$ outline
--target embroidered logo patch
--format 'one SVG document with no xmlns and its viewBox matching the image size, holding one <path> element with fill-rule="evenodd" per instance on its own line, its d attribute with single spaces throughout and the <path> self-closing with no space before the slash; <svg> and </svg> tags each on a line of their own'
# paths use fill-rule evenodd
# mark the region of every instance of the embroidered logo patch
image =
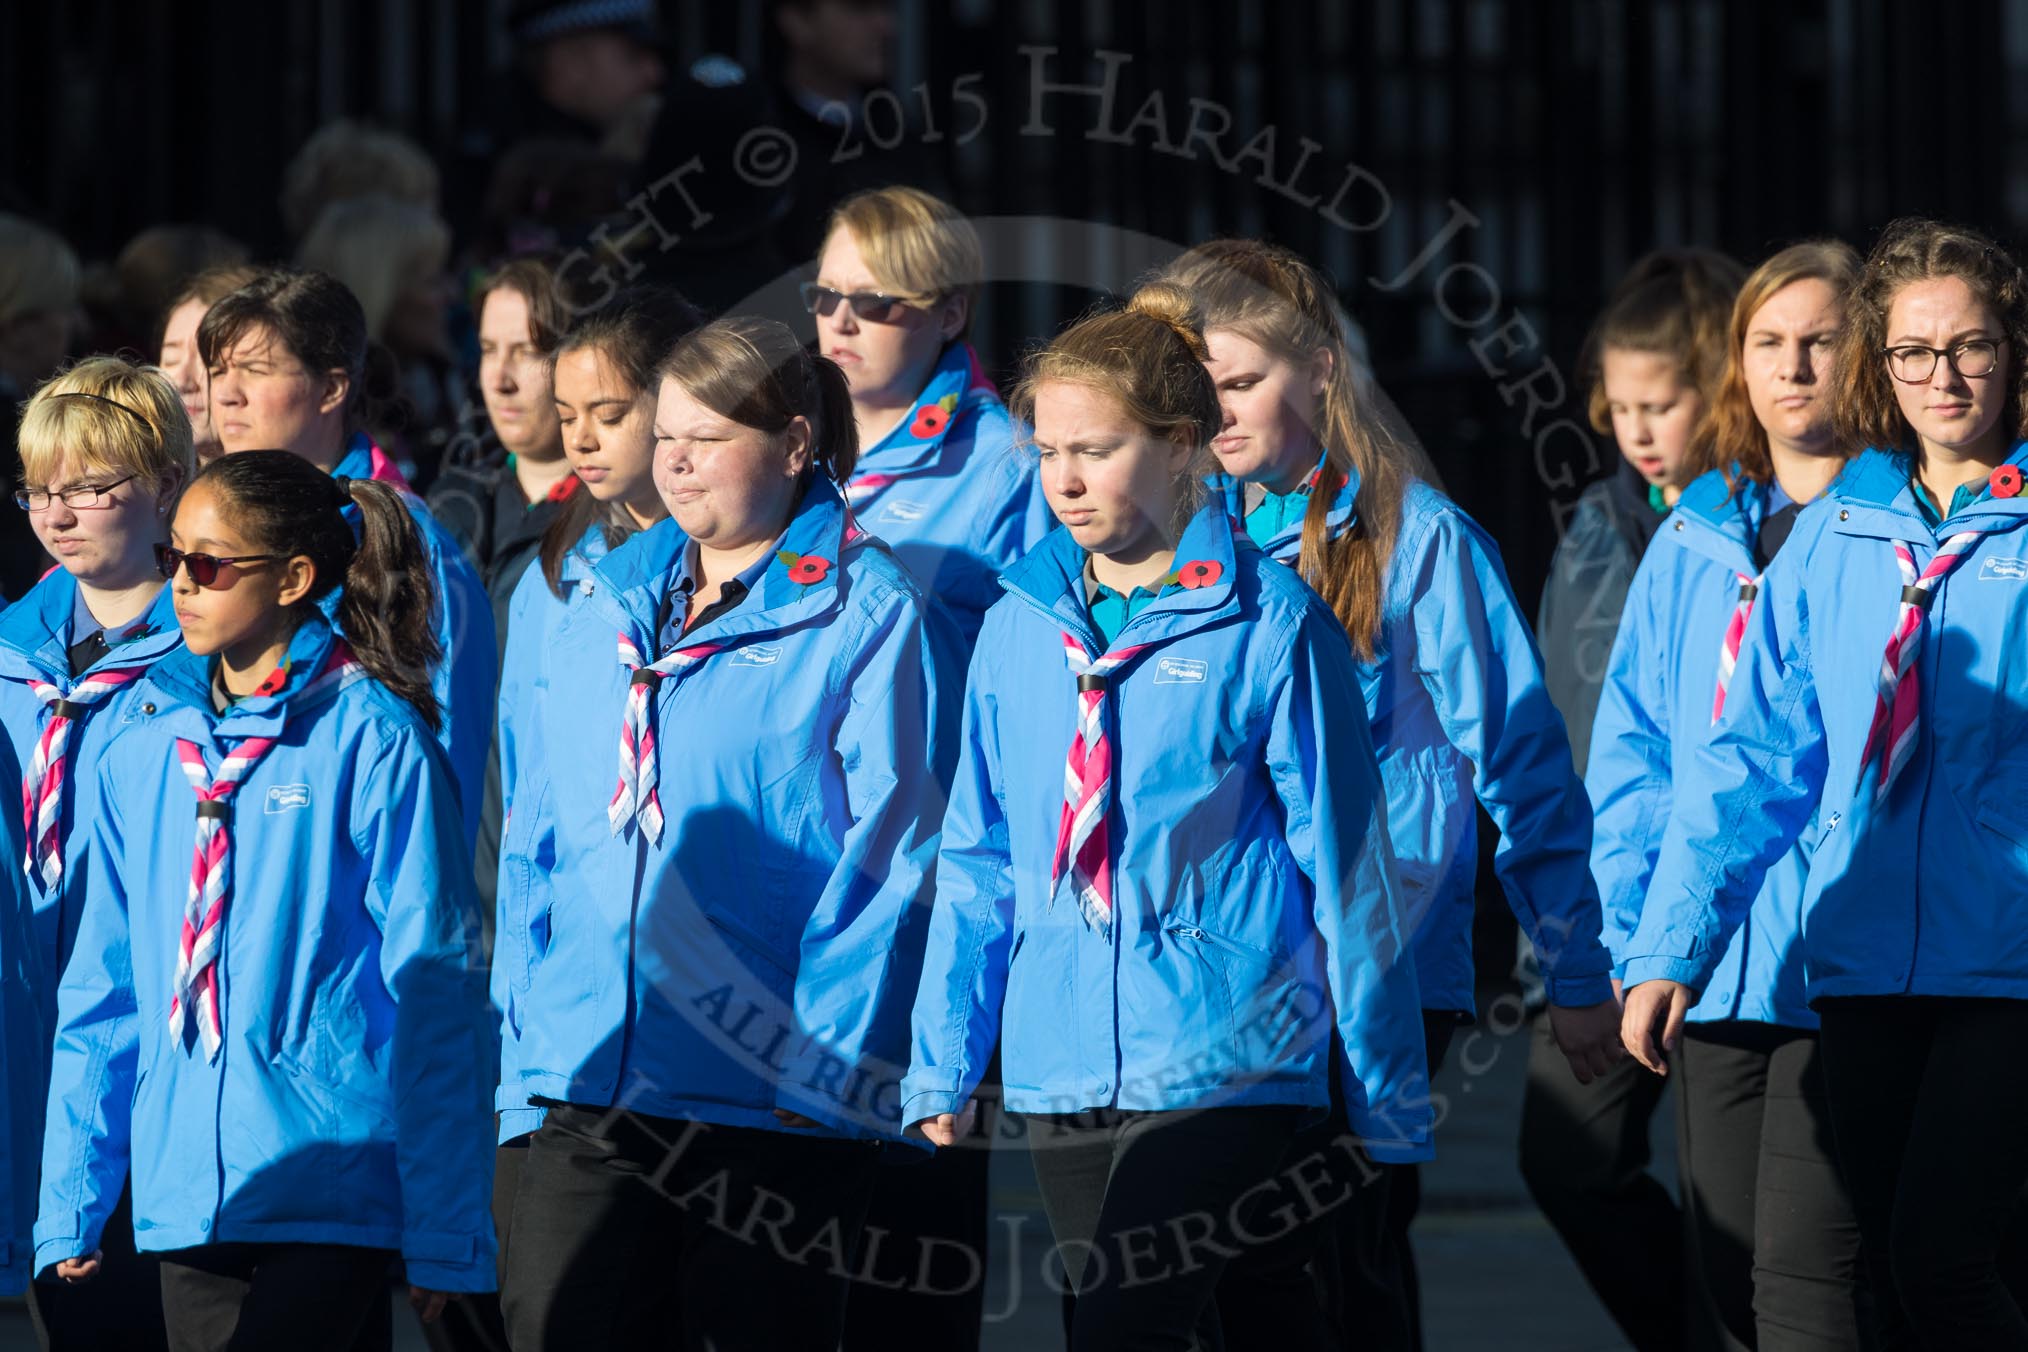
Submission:
<svg viewBox="0 0 2028 1352">
<path fill-rule="evenodd" d="M 310 787 L 306 784 L 272 785 L 267 791 L 263 812 L 270 815 L 309 807 L 311 803 Z"/>
<path fill-rule="evenodd" d="M 1980 580 L 2028 581 L 2028 559 L 2020 558 L 1996 557 L 1983 560 L 1979 576 Z"/>
<path fill-rule="evenodd" d="M 882 504 L 877 519 L 887 521 L 910 523 L 920 520 L 928 513 L 926 507 L 921 503 L 905 500 L 892 500 Z"/>
<path fill-rule="evenodd" d="M 1157 660 L 1154 684 L 1195 683 L 1204 683 L 1208 676 L 1208 667 L 1206 662 L 1200 660 L 1174 657 L 1162 657 Z"/>
<path fill-rule="evenodd" d="M 737 649 L 728 661 L 733 665 L 742 665 L 765 666 L 774 664 L 780 659 L 782 651 L 780 645 L 756 644 Z"/>
</svg>

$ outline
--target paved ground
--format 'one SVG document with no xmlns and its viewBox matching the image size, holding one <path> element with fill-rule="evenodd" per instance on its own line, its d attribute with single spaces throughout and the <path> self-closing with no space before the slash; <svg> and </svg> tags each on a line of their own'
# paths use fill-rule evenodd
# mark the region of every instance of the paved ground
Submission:
<svg viewBox="0 0 2028 1352">
<path fill-rule="evenodd" d="M 1440 1135 L 1440 1158 L 1425 1171 L 1425 1209 L 1416 1229 L 1416 1247 L 1424 1284 L 1428 1352 L 1619 1352 L 1624 1343 L 1527 1197 L 1514 1165 L 1514 1142 L 1527 1044 L 1525 1030 L 1502 1037 L 1491 1020 L 1473 1043 L 1461 1038 L 1436 1086 L 1453 1105 Z M 1056 1296 L 1043 1283 L 1042 1260 L 1048 1249 L 1048 1231 L 1025 1155 L 1010 1151 L 995 1159 L 996 1239 L 987 1298 L 986 1352 L 1052 1352 L 1061 1345 Z M 33 1348 L 25 1315 L 17 1305 L 0 1305 L 0 1352 Z M 1657 1157 L 1673 1170 L 1672 1110 L 1666 1104 L 1658 1117 Z M 398 1347 L 422 1349 L 411 1320 L 402 1317 Z"/>
</svg>

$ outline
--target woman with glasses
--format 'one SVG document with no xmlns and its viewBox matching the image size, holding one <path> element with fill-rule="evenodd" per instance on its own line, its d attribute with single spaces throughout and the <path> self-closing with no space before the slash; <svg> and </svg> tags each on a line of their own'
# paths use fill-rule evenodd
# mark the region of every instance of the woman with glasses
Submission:
<svg viewBox="0 0 2028 1352">
<path fill-rule="evenodd" d="M 84 900 L 82 842 L 89 822 L 77 812 L 75 784 L 90 781 L 105 741 L 137 712 L 139 677 L 181 645 L 180 633 L 153 551 L 168 536 L 168 514 L 192 469 L 191 425 L 174 386 L 159 370 L 104 356 L 88 359 L 46 382 L 28 403 L 18 436 L 24 476 L 16 498 L 41 544 L 59 563 L 27 595 L 0 615 L 0 718 L 11 753 L 8 772 L 20 774 L 27 851 L 3 866 L 25 869 L 33 904 L 42 1018 L 46 1026 L 55 1014 L 55 988 L 76 940 Z M 31 1308 L 53 1348 L 163 1344 L 155 1263 L 135 1258 L 128 1199 L 119 1189 L 103 1238 L 105 1283 L 87 1298 L 38 1282 Z"/>
<path fill-rule="evenodd" d="M 1819 1018 L 1829 1117 L 1887 1347 L 2028 1349 L 2028 1321 L 1997 1270 L 2028 1180 L 2028 1078 L 2019 1072 L 2028 1016 L 2028 732 L 2028 500 L 2020 496 L 2028 447 L 2028 278 L 2005 252 L 1972 230 L 1905 218 L 1884 232 L 1848 298 L 1835 387 L 1837 436 L 1862 451 L 1827 492 L 1800 515 L 1747 622 L 1720 720 L 1673 794 L 1673 811 L 1638 927 L 1624 949 L 1627 1047 L 1659 1074 L 1693 1004 L 1709 990 L 1771 867 L 1811 835 L 1815 852 L 1800 907 L 1809 1004 Z"/>
<path fill-rule="evenodd" d="M 434 695 L 445 714 L 438 731 L 463 794 L 468 840 L 476 837 L 493 723 L 493 701 L 498 664 L 491 605 L 479 577 L 451 536 L 412 492 L 392 461 L 366 432 L 367 320 L 360 303 L 342 283 L 318 271 L 275 268 L 214 304 L 197 329 L 196 342 L 209 376 L 210 422 L 226 454 L 259 449 L 287 449 L 339 478 L 381 480 L 400 490 L 423 536 L 433 570 L 439 659 L 432 672 Z"/>
<path fill-rule="evenodd" d="M 1049 532 L 1051 519 L 1031 464 L 1013 451 L 1013 424 L 966 338 L 984 266 L 979 241 L 970 224 L 946 202 L 911 187 L 889 187 L 849 197 L 833 214 L 813 282 L 803 286 L 804 300 L 814 318 L 818 350 L 845 371 L 863 453 L 846 493 L 861 526 L 887 542 L 971 642 L 986 610 L 999 596 L 997 576 Z"/>
</svg>

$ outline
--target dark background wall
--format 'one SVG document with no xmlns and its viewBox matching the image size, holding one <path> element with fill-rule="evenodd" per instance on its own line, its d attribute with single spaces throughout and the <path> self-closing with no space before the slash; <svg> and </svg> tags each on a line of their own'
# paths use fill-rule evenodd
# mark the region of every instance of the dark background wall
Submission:
<svg viewBox="0 0 2028 1352">
<path fill-rule="evenodd" d="M 1588 318 L 1614 277 L 1645 248 L 1686 242 L 1715 245 L 1750 261 L 1793 237 L 1834 232 L 1863 247 L 1891 216 L 1917 211 L 1965 219 L 2005 235 L 2028 210 L 2028 2 L 1897 5 L 1856 0 L 1383 0 L 1234 3 L 1230 0 L 903 0 L 894 85 L 917 139 L 962 207 L 982 217 L 1057 217 L 1074 229 L 994 236 L 1007 249 L 981 315 L 981 345 L 999 369 L 1093 298 L 1088 282 L 1126 283 L 1142 235 L 1171 248 L 1218 233 L 1268 234 L 1330 269 L 1369 338 L 1376 370 L 1434 454 L 1450 488 L 1501 539 L 1519 587 L 1532 598 L 1555 540 L 1556 509 L 1612 450 L 1558 419 L 1583 420 L 1575 358 Z M 108 256 L 142 225 L 207 220 L 274 253 L 281 245 L 275 191 L 288 156 L 324 120 L 349 113 L 409 132 L 446 165 L 447 210 L 459 224 L 499 143 L 515 81 L 503 0 L 72 0 L 0 8 L 0 203 L 59 227 L 87 258 Z M 714 52 L 760 68 L 768 41 L 758 4 L 664 0 L 673 70 Z M 1038 92 L 1038 80 L 1109 87 L 1109 121 L 1097 95 Z"/>
</svg>

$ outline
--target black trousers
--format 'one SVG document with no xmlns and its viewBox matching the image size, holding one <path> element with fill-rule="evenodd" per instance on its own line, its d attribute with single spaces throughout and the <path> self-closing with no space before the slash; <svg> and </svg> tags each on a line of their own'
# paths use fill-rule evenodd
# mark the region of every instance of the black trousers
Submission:
<svg viewBox="0 0 2028 1352">
<path fill-rule="evenodd" d="M 1215 1294 L 1222 1271 L 1232 1256 L 1268 1239 L 1286 1222 L 1262 1213 L 1261 1195 L 1271 1193 L 1304 1109 L 1277 1105 L 1166 1112 L 1128 1112 L 1106 1108 L 1075 1114 L 1026 1116 L 1022 1122 L 1068 1287 L 1076 1292 L 1070 1339 L 1071 1352 L 1217 1352 L 1224 1346 Z"/>
<path fill-rule="evenodd" d="M 1627 1057 L 1589 1085 L 1579 1085 L 1553 1038 L 1546 1013 L 1536 1016 L 1521 1117 L 1519 1155 L 1521 1173 L 1532 1197 L 1556 1231 L 1596 1294 L 1638 1352 L 1677 1352 L 1685 1347 L 1688 1312 L 1682 1218 L 1666 1189 L 1646 1171 L 1651 1155 L 1649 1125 L 1666 1083 Z"/>
<path fill-rule="evenodd" d="M 220 1243 L 164 1253 L 161 1260 L 161 1300 L 171 1352 L 265 1352 L 268 1348 L 294 1352 L 366 1352 L 393 1346 L 389 1274 L 396 1256 L 388 1250 L 340 1245 Z"/>
<path fill-rule="evenodd" d="M 1217 1295 L 1227 1349 L 1321 1346 L 1353 1352 L 1414 1352 L 1422 1346 L 1419 1284 L 1409 1234 L 1421 1201 L 1420 1166 L 1375 1163 L 1356 1148 L 1334 1077 L 1332 1110 L 1325 1122 L 1299 1133 L 1279 1171 L 1283 1183 L 1268 1200 L 1269 1214 L 1293 1214 L 1303 1221 L 1267 1243 L 1249 1247 L 1227 1266 Z M 1465 1016 L 1454 1011 L 1423 1012 L 1428 1071 L 1433 1078 Z"/>
<path fill-rule="evenodd" d="M 886 1352 L 912 1346 L 959 1352 L 976 1352 L 981 1339 L 990 1215 L 990 1138 L 980 1131 L 967 1143 L 926 1156 L 914 1151 L 884 1153 L 878 1166 L 854 1271 L 860 1274 L 847 1297 L 844 1352 Z"/>
<path fill-rule="evenodd" d="M 1858 1223 L 1836 1164 L 1817 1033 L 1754 1021 L 1687 1024 L 1676 1063 L 1688 1283 L 1695 1343 L 1728 1352 L 1845 1352 L 1873 1345 L 1872 1315 L 1864 1299 Z"/>
<path fill-rule="evenodd" d="M 101 1263 L 99 1274 L 86 1284 L 74 1286 L 53 1279 L 32 1283 L 28 1300 L 31 1321 L 41 1352 L 164 1352 L 168 1339 L 163 1320 L 158 1256 L 136 1252 L 132 1220 L 131 1188 L 124 1188 L 100 1241 Z"/>
<path fill-rule="evenodd" d="M 2028 1073 L 2024 1073 L 2024 1047 L 2028 1047 L 2028 1001 L 1929 997 L 1857 997 L 1820 1000 L 1821 1044 L 1837 1152 L 1854 1204 L 1886 1349 L 1978 1349 L 1982 1352 L 2028 1349 L 2028 1319 L 2003 1278 L 2010 1245 L 2018 1243 L 2023 1189 L 2028 1183 Z"/>
<path fill-rule="evenodd" d="M 515 1352 L 594 1348 L 680 1348 L 690 1352 L 833 1352 L 840 1336 L 851 1264 L 872 1185 L 878 1147 L 868 1142 L 734 1127 L 567 1105 L 553 1107 L 529 1144 L 515 1197 L 502 1302 Z"/>
</svg>

